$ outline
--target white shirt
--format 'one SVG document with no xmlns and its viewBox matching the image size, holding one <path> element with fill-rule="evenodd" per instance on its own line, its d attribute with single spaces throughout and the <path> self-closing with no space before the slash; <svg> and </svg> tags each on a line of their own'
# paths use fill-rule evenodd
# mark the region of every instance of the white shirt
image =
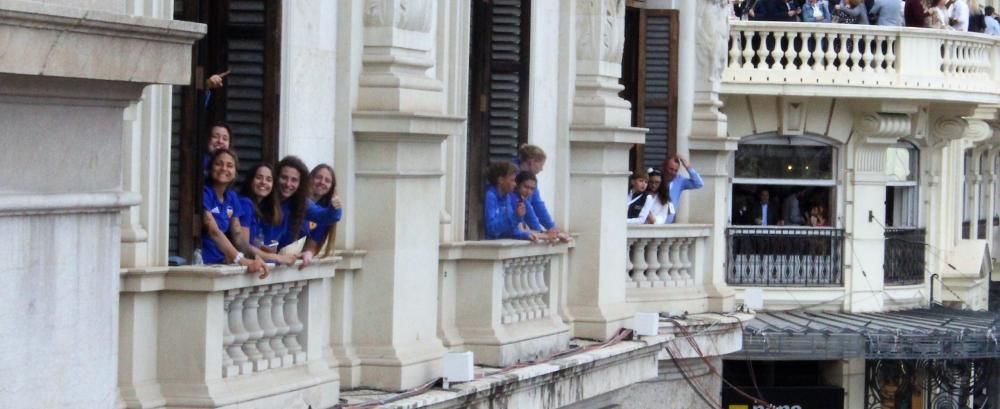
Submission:
<svg viewBox="0 0 1000 409">
<path fill-rule="evenodd" d="M 769 204 L 765 203 L 761 205 L 762 216 L 761 219 L 761 225 L 763 226 L 767 226 L 768 224 L 768 205 Z"/>
<path fill-rule="evenodd" d="M 951 25 L 954 29 L 961 31 L 968 31 L 970 12 L 968 5 L 965 0 L 956 0 L 949 9 L 949 17 L 958 21 Z"/>
<path fill-rule="evenodd" d="M 1000 22 L 997 21 L 997 19 L 991 16 L 987 16 L 985 19 L 986 23 L 986 29 L 985 33 L 991 35 L 1000 36 Z"/>
<path fill-rule="evenodd" d="M 661 203 L 658 195 L 653 194 L 647 198 L 646 202 L 637 219 L 642 220 L 644 223 L 649 214 L 653 214 L 655 218 L 655 224 L 666 224 L 670 220 L 670 216 L 676 214 L 676 211 L 671 201 L 665 204 Z"/>
</svg>

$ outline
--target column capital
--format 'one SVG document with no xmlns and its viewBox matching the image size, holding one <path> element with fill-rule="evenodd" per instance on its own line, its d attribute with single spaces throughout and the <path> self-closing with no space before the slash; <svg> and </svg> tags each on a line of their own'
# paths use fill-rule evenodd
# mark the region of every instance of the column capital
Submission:
<svg viewBox="0 0 1000 409">
<path fill-rule="evenodd" d="M 576 10 L 576 72 L 573 123 L 579 124 L 629 127 L 631 122 L 631 104 L 617 95 L 624 87 L 619 83 L 622 67 L 621 63 L 624 46 L 624 29 L 625 7 L 624 0 L 581 0 Z"/>
<path fill-rule="evenodd" d="M 946 144 L 951 141 L 962 137 L 968 124 L 966 120 L 959 116 L 946 116 L 940 117 L 933 120 L 928 138 L 928 142 L 933 146 L 938 146 Z"/>
</svg>

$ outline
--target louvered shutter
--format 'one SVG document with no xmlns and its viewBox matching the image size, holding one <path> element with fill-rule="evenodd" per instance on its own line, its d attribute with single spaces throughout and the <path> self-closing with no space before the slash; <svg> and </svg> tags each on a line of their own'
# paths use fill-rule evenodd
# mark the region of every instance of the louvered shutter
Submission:
<svg viewBox="0 0 1000 409">
<path fill-rule="evenodd" d="M 274 162 L 272 150 L 275 134 L 272 129 L 276 124 L 277 99 L 272 96 L 268 82 L 269 61 L 272 57 L 267 39 L 268 25 L 265 0 L 231 0 L 228 15 L 229 22 L 226 35 L 227 67 L 230 71 L 224 93 L 225 119 L 233 129 L 233 146 L 240 158 L 240 182 L 247 176 L 248 169 L 262 161 Z"/>
<path fill-rule="evenodd" d="M 527 85 L 525 80 L 527 76 L 527 36 L 524 32 L 529 23 L 523 20 L 522 12 L 527 10 L 520 0 L 494 0 L 490 8 L 489 75 L 488 102 L 488 153 L 490 161 L 510 160 L 515 157 L 518 145 L 525 140 L 526 113 Z"/>
<path fill-rule="evenodd" d="M 677 72 L 677 12 L 673 10 L 644 10 L 640 13 L 639 58 L 639 71 L 637 101 L 636 105 L 639 110 L 637 126 L 648 128 L 641 164 L 645 167 L 659 167 L 667 156 L 676 152 Z"/>
</svg>

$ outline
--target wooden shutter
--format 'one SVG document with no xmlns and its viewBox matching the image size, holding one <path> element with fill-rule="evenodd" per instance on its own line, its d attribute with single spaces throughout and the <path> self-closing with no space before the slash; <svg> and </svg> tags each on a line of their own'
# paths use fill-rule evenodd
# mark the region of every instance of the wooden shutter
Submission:
<svg viewBox="0 0 1000 409">
<path fill-rule="evenodd" d="M 279 44 L 281 2 L 270 0 L 176 0 L 174 19 L 207 23 L 210 29 L 205 38 L 196 44 L 193 57 L 193 86 L 174 86 L 173 93 L 171 145 L 170 254 L 190 259 L 200 228 L 197 221 L 201 204 L 201 169 L 209 125 L 218 121 L 228 122 L 233 129 L 233 146 L 240 158 L 239 181 L 243 180 L 250 167 L 262 161 L 276 162 L 279 95 L 278 91 L 280 51 Z M 206 94 L 201 85 L 208 76 L 230 69 L 223 88 L 213 90 L 206 107 Z"/>
<path fill-rule="evenodd" d="M 466 235 L 468 239 L 481 238 L 482 201 L 485 184 L 483 170 L 492 161 L 510 161 L 515 158 L 518 146 L 527 141 L 528 107 L 528 82 L 530 33 L 530 2 L 526 0 L 474 0 L 470 60 L 470 93 L 468 143 L 468 184 L 466 214 Z"/>
<path fill-rule="evenodd" d="M 660 167 L 664 159 L 676 153 L 677 106 L 678 40 L 678 12 L 674 10 L 631 9 L 629 14 L 634 18 L 627 18 L 626 36 L 624 70 L 622 82 L 626 89 L 621 95 L 633 103 L 633 126 L 649 128 L 645 144 L 636 148 L 633 155 L 633 167 Z"/>
</svg>

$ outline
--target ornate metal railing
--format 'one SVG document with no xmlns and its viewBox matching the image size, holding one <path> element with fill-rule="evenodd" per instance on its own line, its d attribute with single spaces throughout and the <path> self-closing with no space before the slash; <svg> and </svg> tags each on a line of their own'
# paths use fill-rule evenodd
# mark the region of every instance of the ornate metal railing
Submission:
<svg viewBox="0 0 1000 409">
<path fill-rule="evenodd" d="M 795 286 L 810 287 L 843 286 L 843 253 L 844 234 L 843 229 L 803 227 L 732 227 L 727 230 L 727 284 L 737 286 Z"/>
<path fill-rule="evenodd" d="M 925 262 L 925 230 L 912 228 L 886 228 L 885 233 L 884 267 L 884 281 L 886 285 L 899 285 L 918 284 L 924 282 Z"/>
</svg>

